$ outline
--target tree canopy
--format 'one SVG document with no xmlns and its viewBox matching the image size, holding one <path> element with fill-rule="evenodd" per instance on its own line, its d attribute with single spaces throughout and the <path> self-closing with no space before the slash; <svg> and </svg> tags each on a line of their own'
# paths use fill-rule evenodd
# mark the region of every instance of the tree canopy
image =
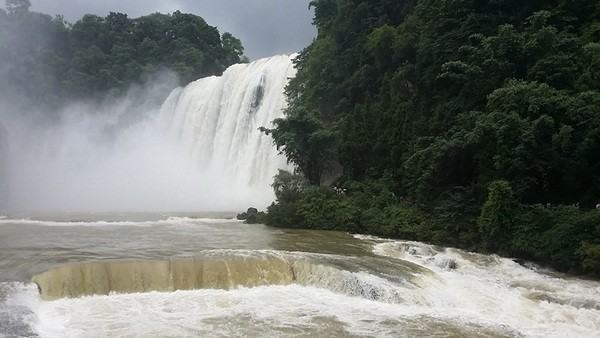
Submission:
<svg viewBox="0 0 600 338">
<path fill-rule="evenodd" d="M 0 10 L 0 86 L 7 97 L 43 104 L 59 104 L 66 99 L 99 97 L 122 91 L 132 84 L 143 81 L 145 77 L 164 69 L 175 71 L 183 84 L 205 76 L 221 74 L 227 67 L 243 60 L 244 49 L 240 41 L 229 33 L 220 34 L 217 28 L 210 26 L 200 16 L 178 12 L 170 14 L 153 14 L 133 19 L 122 13 L 112 12 L 107 16 L 86 15 L 73 24 L 68 23 L 60 16 L 56 17 L 29 11 L 30 4 L 29 0 L 6 0 L 7 11 Z"/>
<path fill-rule="evenodd" d="M 298 74 L 287 87 L 289 103 L 285 118 L 277 120 L 271 133 L 277 146 L 313 185 L 329 184 L 334 176 L 337 186 L 350 186 L 355 182 L 386 181 L 386 189 L 397 199 L 445 222 L 425 239 L 444 238 L 446 243 L 472 243 L 495 250 L 519 251 L 510 243 L 512 236 L 500 236 L 502 243 L 488 243 L 495 233 L 517 231 L 492 213 L 507 208 L 494 206 L 499 198 L 513 200 L 502 205 L 544 206 L 577 205 L 582 211 L 592 209 L 600 200 L 600 5 L 596 0 L 502 1 L 458 0 L 315 0 L 310 3 L 314 7 L 318 38 L 296 58 Z M 584 245 L 600 244 L 599 227 L 585 223 L 585 240 L 577 236 L 572 254 L 598 251 L 582 249 Z M 373 226 L 363 219 L 353 222 L 364 230 Z"/>
</svg>

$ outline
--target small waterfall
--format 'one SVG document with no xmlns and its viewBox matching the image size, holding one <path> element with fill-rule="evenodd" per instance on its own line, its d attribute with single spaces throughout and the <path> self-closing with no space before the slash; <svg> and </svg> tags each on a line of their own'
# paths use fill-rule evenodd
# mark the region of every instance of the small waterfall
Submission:
<svg viewBox="0 0 600 338">
<path fill-rule="evenodd" d="M 282 116 L 286 103 L 284 91 L 289 78 L 294 77 L 296 72 L 292 62 L 293 56 L 282 55 L 256 61 L 248 64 L 240 64 L 229 67 L 221 77 L 209 77 L 198 80 L 181 89 L 174 90 L 162 106 L 160 114 L 160 123 L 168 127 L 170 136 L 180 143 L 199 166 L 203 176 L 211 178 L 209 190 L 220 189 L 235 191 L 238 200 L 245 200 L 250 205 L 266 206 L 273 198 L 270 185 L 278 169 L 288 167 L 285 157 L 279 155 L 272 143 L 272 139 L 258 130 L 261 127 L 270 127 L 273 120 Z"/>
<path fill-rule="evenodd" d="M 130 261 L 103 261 L 62 265 L 33 277 L 32 281 L 37 285 L 43 299 L 52 300 L 68 297 L 77 297 L 95 295 L 108 295 L 112 293 L 168 292 L 180 290 L 215 289 L 231 290 L 241 287 L 250 287 L 297 284 L 322 288 L 348 295 L 390 303 L 400 303 L 409 298 L 414 302 L 422 301 L 418 296 L 414 297 L 414 280 L 423 274 L 429 274 L 428 270 L 407 262 L 401 261 L 390 262 L 376 258 L 357 258 L 342 256 L 270 251 L 217 250 L 204 252 L 190 259 Z M 377 274 L 380 269 L 385 274 Z"/>
</svg>

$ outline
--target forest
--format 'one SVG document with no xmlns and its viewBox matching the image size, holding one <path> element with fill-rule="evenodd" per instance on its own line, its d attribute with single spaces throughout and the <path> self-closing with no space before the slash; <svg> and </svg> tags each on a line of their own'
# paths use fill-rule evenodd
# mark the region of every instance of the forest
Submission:
<svg viewBox="0 0 600 338">
<path fill-rule="evenodd" d="M 261 219 L 269 225 L 339 230 L 429 242 L 531 260 L 573 273 L 600 274 L 600 147 L 600 2 L 593 0 L 312 0 L 319 37 L 295 59 L 298 74 L 287 87 L 289 107 L 284 118 L 275 121 L 275 128 L 262 130 L 273 136 L 275 144 L 297 169 L 297 173 L 279 172 L 273 185 L 278 199 Z"/>
<path fill-rule="evenodd" d="M 204 76 L 219 75 L 229 66 L 245 60 L 243 47 L 240 41 L 229 33 L 220 34 L 217 28 L 210 26 L 199 16 L 177 12 L 170 14 L 153 14 L 133 19 L 122 13 L 111 12 L 106 18 L 88 14 L 73 24 L 66 22 L 62 16 L 53 16 L 30 11 L 31 4 L 29 0 L 6 0 L 6 10 L 0 10 L 0 85 L 3 96 L 18 105 L 32 106 L 57 107 L 69 100 L 103 99 L 108 96 L 119 96 L 133 84 L 143 82 L 157 73 L 168 70 L 174 72 L 182 85 Z"/>
</svg>

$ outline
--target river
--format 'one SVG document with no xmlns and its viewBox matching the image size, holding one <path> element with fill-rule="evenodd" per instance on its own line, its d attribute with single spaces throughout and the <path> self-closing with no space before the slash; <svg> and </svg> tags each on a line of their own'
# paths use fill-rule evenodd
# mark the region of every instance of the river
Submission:
<svg viewBox="0 0 600 338">
<path fill-rule="evenodd" d="M 3 217 L 0 221 L 0 336 L 13 337 L 172 337 L 195 336 L 228 337 L 519 337 L 592 337 L 600 335 L 600 283 L 562 275 L 530 265 L 523 266 L 510 259 L 471 253 L 419 243 L 384 239 L 336 232 L 280 229 L 257 225 L 247 225 L 231 219 L 231 214 L 74 214 L 57 216 L 39 215 L 35 218 Z"/>
</svg>

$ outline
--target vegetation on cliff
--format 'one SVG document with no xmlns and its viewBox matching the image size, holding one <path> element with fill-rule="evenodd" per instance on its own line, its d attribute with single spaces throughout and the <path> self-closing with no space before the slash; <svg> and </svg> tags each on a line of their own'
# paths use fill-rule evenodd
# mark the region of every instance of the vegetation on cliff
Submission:
<svg viewBox="0 0 600 338">
<path fill-rule="evenodd" d="M 318 37 L 296 60 L 298 75 L 287 87 L 289 103 L 285 118 L 276 120 L 274 129 L 266 131 L 274 137 L 275 143 L 307 181 L 306 185 L 289 184 L 290 173 L 276 177 L 277 202 L 268 209 L 267 223 L 274 225 L 348 230 L 473 248 L 542 261 L 566 271 L 600 274 L 600 212 L 594 209 L 600 201 L 600 3 L 594 0 L 503 1 L 455 0 L 319 0 L 313 1 Z"/>
<path fill-rule="evenodd" d="M 102 98 L 107 95 L 118 94 L 133 84 L 144 81 L 147 77 L 166 69 L 173 71 L 178 75 L 182 85 L 204 76 L 221 74 L 227 67 L 243 60 L 243 48 L 240 41 L 228 33 L 220 34 L 217 28 L 210 26 L 199 16 L 177 12 L 170 14 L 153 14 L 133 19 L 122 13 L 111 13 L 105 17 L 86 15 L 72 25 L 59 16 L 54 17 L 30 11 L 30 0 L 6 0 L 6 10 L 0 10 L 0 85 L 3 96 L 15 101 L 45 105 L 59 105 L 68 99 Z"/>
</svg>

